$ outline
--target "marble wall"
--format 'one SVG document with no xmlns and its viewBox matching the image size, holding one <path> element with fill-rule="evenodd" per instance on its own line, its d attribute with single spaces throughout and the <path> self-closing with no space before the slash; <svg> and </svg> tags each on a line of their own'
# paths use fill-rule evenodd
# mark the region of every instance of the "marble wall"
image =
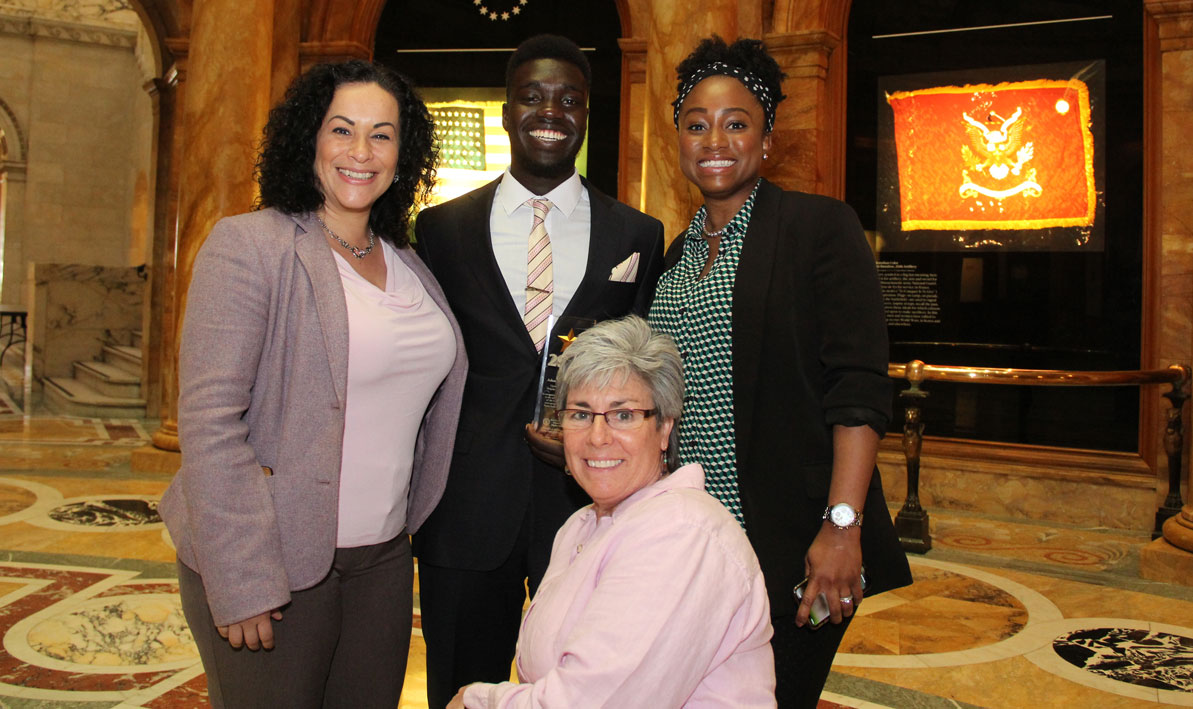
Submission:
<svg viewBox="0 0 1193 709">
<path fill-rule="evenodd" d="M 1157 346 L 1154 358 L 1160 366 L 1193 362 L 1193 225 L 1190 221 L 1190 209 L 1193 205 L 1193 158 L 1185 146 L 1193 123 L 1193 3 L 1189 0 L 1145 0 L 1145 10 L 1155 29 L 1150 62 L 1158 55 L 1158 67 L 1149 64 L 1151 93 L 1159 98 L 1146 125 L 1154 137 L 1158 130 L 1160 149 L 1145 163 L 1158 193 L 1159 214 L 1147 223 L 1149 239 L 1145 253 L 1145 315 Z M 1178 524 L 1165 524 L 1164 537 L 1185 552 L 1193 552 L 1193 443 L 1193 417 L 1186 406 L 1184 433 L 1185 507 L 1175 519 Z M 1187 555 L 1183 561 L 1186 569 L 1193 567 Z M 1160 481 L 1163 492 L 1167 492 L 1166 476 Z M 1159 467 L 1164 469 L 1162 452 Z M 1155 444 L 1158 453 L 1164 448 Z"/>
<path fill-rule="evenodd" d="M 1120 454 L 1117 461 L 1085 452 L 1057 451 L 1048 456 L 1026 454 L 1010 458 L 1005 447 L 991 444 L 928 440 L 924 444 L 920 470 L 919 492 L 921 505 L 932 515 L 939 511 L 957 511 L 995 517 L 1096 528 L 1145 532 L 1153 529 L 1156 509 L 1155 483 L 1142 462 L 1130 461 Z M 888 504 L 902 507 L 907 495 L 907 469 L 900 438 L 888 437 L 881 445 L 878 463 Z"/>
<path fill-rule="evenodd" d="M 0 8 L 0 98 L 27 137 L 25 181 L 8 199 L 4 253 L 4 277 L 0 289 L 0 302 L 21 302 L 26 291 L 23 282 L 27 264 L 38 261 L 66 261 L 107 266 L 140 265 L 148 260 L 148 234 L 152 232 L 152 109 L 150 98 L 142 88 L 144 77 L 135 52 L 138 33 L 135 29 L 98 29 L 66 22 L 13 17 Z"/>
<path fill-rule="evenodd" d="M 99 358 L 105 343 L 131 344 L 132 331 L 141 329 L 142 307 L 146 281 L 145 270 L 134 267 L 110 267 L 70 264 L 30 263 L 27 277 L 29 313 L 27 355 L 31 361 L 33 378 L 38 381 L 50 376 L 73 376 L 72 363 L 77 360 L 86 361 Z"/>
</svg>

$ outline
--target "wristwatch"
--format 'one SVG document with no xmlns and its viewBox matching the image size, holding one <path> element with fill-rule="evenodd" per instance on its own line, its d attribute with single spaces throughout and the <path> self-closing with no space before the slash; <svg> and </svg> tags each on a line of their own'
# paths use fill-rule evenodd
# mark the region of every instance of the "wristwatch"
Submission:
<svg viewBox="0 0 1193 709">
<path fill-rule="evenodd" d="M 863 514 L 847 503 L 841 502 L 826 507 L 821 519 L 829 521 L 834 526 L 841 530 L 845 530 L 852 527 L 860 527 L 862 523 Z"/>
</svg>

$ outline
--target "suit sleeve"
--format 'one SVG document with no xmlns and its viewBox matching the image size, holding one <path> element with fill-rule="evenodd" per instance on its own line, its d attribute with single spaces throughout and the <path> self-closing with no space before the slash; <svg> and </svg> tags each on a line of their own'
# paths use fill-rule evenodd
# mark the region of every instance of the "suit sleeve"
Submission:
<svg viewBox="0 0 1193 709">
<path fill-rule="evenodd" d="M 427 212 L 425 210 L 416 216 L 414 224 L 414 238 L 412 246 L 419 257 L 433 273 L 434 272 L 427 242 L 427 234 L 431 232 L 432 228 L 427 224 L 433 217 L 426 217 Z"/>
<path fill-rule="evenodd" d="M 227 219 L 218 223 L 195 259 L 180 346 L 179 438 L 184 459 L 179 474 L 188 508 L 188 524 L 198 572 L 202 576 L 214 622 L 223 626 L 284 605 L 291 597 L 272 500 L 265 476 L 248 441 L 250 431 L 245 416 L 269 325 L 271 306 L 270 272 L 262 265 L 254 234 L 242 233 Z"/>
<path fill-rule="evenodd" d="M 664 244 L 662 223 L 657 220 L 649 218 L 651 225 L 649 240 L 650 247 L 643 253 L 642 258 L 640 285 L 635 301 L 632 313 L 645 318 L 653 300 L 658 280 L 664 269 Z"/>
<path fill-rule="evenodd" d="M 820 338 L 820 358 L 824 368 L 823 407 L 826 425 L 869 426 L 882 436 L 890 419 L 893 384 L 888 376 L 889 345 L 881 293 L 874 258 L 856 215 L 847 204 L 833 200 L 826 201 L 828 214 L 823 215 L 817 232 L 812 273 L 816 323 Z"/>
</svg>

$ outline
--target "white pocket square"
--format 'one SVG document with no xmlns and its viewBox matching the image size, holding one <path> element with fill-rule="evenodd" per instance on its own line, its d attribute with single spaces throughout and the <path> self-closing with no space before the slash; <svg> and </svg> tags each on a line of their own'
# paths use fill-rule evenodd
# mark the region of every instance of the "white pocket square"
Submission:
<svg viewBox="0 0 1193 709">
<path fill-rule="evenodd" d="M 611 271 L 609 280 L 617 282 L 631 283 L 636 282 L 637 275 L 640 258 L 640 252 L 634 252 L 633 254 L 617 265 Z"/>
</svg>

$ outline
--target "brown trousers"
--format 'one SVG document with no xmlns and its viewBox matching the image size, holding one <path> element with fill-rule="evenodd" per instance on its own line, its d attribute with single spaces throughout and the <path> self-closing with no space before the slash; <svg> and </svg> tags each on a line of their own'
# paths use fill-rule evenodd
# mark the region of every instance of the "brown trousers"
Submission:
<svg viewBox="0 0 1193 709">
<path fill-rule="evenodd" d="M 398 704 L 404 678 L 411 636 L 413 565 L 408 534 L 403 533 L 391 541 L 363 547 L 337 549 L 330 573 L 315 587 L 292 593 L 291 602 L 282 608 L 283 620 L 273 622 L 275 645 L 273 650 L 234 649 L 218 634 L 211 617 L 201 576 L 180 562 L 178 566 L 181 595 L 185 615 L 198 647 L 208 681 L 209 698 L 213 707 L 278 709 L 373 708 L 393 709 Z"/>
</svg>

